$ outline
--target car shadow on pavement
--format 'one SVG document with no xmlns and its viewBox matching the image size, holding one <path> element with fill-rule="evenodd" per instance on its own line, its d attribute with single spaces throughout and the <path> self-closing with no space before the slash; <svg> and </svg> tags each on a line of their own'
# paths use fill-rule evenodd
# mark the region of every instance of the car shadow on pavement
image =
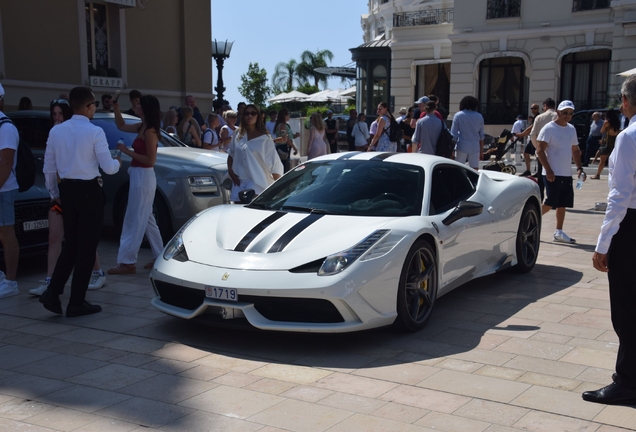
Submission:
<svg viewBox="0 0 636 432">
<path fill-rule="evenodd" d="M 509 336 L 528 337 L 540 330 L 543 314 L 538 310 L 545 305 L 542 301 L 579 282 L 584 275 L 580 272 L 560 266 L 536 265 L 532 272 L 525 274 L 506 272 L 485 277 L 469 282 L 437 300 L 432 316 L 426 327 L 419 332 L 409 333 L 390 328 L 385 328 L 354 333 L 334 334 L 296 333 L 261 331 L 250 327 L 232 328 L 203 325 L 195 320 L 185 321 L 177 319 L 163 320 L 151 329 L 146 327 L 137 332 L 141 336 L 165 338 L 215 353 L 243 358 L 316 367 L 354 369 L 375 367 L 386 362 L 398 364 L 429 360 L 470 351 L 477 348 L 490 349 L 501 340 Z"/>
</svg>

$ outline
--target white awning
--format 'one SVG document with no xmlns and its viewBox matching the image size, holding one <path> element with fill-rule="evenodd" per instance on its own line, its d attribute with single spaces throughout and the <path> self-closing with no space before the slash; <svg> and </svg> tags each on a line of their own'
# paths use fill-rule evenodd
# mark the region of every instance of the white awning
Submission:
<svg viewBox="0 0 636 432">
<path fill-rule="evenodd" d="M 636 68 L 634 68 L 617 74 L 617 76 L 623 76 L 627 77 L 636 74 Z"/>
</svg>

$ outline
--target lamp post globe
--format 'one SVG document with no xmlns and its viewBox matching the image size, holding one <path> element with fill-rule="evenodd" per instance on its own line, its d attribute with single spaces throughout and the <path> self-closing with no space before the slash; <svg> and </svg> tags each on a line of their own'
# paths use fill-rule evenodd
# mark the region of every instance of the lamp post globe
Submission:
<svg viewBox="0 0 636 432">
<path fill-rule="evenodd" d="M 218 72 L 217 79 L 217 85 L 213 88 L 216 92 L 216 98 L 213 104 L 215 110 L 230 103 L 224 100 L 224 92 L 226 89 L 223 85 L 222 71 L 224 62 L 224 60 L 230 57 L 230 53 L 234 42 L 224 41 L 217 41 L 215 38 L 212 42 L 212 56 L 216 62 Z"/>
</svg>

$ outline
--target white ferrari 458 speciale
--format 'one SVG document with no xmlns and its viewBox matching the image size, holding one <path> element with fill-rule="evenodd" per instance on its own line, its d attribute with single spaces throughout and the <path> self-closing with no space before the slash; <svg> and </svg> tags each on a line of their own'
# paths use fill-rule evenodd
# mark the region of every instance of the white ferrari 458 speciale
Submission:
<svg viewBox="0 0 636 432">
<path fill-rule="evenodd" d="M 260 329 L 301 332 L 349 332 L 394 324 L 408 331 L 420 330 L 430 317 L 436 298 L 473 279 L 509 268 L 527 273 L 534 267 L 539 249 L 541 220 L 539 187 L 531 179 L 490 171 L 477 171 L 448 159 L 423 154 L 351 152 L 327 155 L 303 163 L 272 184 L 249 204 L 220 205 L 206 210 L 193 217 L 172 239 L 156 262 L 150 276 L 156 295 L 151 304 L 164 313 L 186 319 L 196 318 L 229 323 L 248 323 Z"/>
</svg>

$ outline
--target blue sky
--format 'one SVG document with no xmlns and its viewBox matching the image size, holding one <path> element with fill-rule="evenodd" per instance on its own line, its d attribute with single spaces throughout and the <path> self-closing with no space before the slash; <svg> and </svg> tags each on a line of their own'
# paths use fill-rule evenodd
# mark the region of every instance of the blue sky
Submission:
<svg viewBox="0 0 636 432">
<path fill-rule="evenodd" d="M 351 54 L 350 49 L 363 43 L 360 16 L 368 12 L 367 0 L 321 0 L 317 1 L 303 0 L 241 0 L 237 1 L 221 0 L 211 0 L 212 10 L 212 39 L 235 41 L 230 56 L 225 62 L 223 70 L 223 79 L 226 89 L 224 97 L 235 108 L 238 102 L 244 100 L 238 91 L 241 75 L 246 73 L 250 62 L 258 62 L 259 67 L 266 69 L 270 82 L 277 63 L 282 61 L 286 62 L 293 58 L 299 61 L 300 55 L 305 50 L 317 51 L 327 49 L 335 55 L 329 66 L 341 66 L 351 63 Z M 339 78 L 330 79 L 329 89 L 344 87 Z M 216 63 L 213 61 L 213 87 L 215 87 L 217 76 Z"/>
</svg>

